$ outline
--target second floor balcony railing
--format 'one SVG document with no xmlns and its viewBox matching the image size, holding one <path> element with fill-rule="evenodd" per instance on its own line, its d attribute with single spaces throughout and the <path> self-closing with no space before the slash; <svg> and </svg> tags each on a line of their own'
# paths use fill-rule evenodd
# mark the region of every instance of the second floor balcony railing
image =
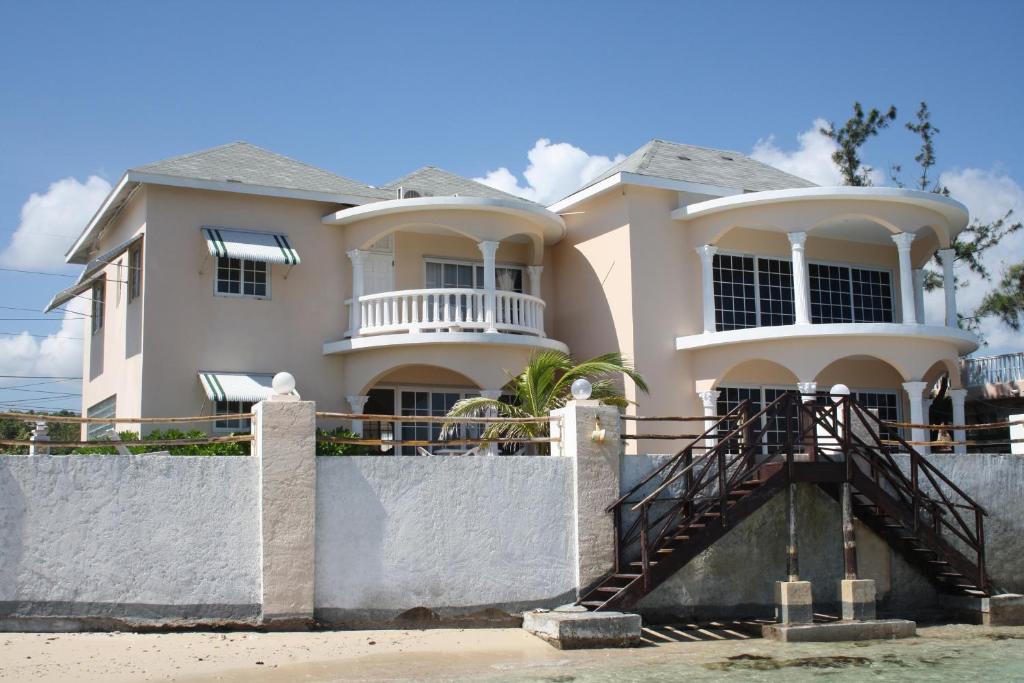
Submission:
<svg viewBox="0 0 1024 683">
<path fill-rule="evenodd" d="M 499 290 L 494 292 L 493 312 L 489 312 L 488 298 L 486 290 L 462 288 L 438 288 L 394 291 L 361 296 L 349 317 L 352 337 L 385 334 L 447 331 L 504 332 L 544 337 L 544 316 L 545 302 L 537 297 L 516 292 Z"/>
<path fill-rule="evenodd" d="M 1006 384 L 1024 381 L 1024 353 L 1013 353 L 994 356 L 963 359 L 962 364 L 962 380 L 965 387 L 982 387 L 988 385 Z"/>
</svg>

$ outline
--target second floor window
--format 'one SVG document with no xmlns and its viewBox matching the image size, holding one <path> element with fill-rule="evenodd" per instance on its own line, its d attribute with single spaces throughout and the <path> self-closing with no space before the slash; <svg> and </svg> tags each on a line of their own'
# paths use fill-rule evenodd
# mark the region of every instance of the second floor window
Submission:
<svg viewBox="0 0 1024 683">
<path fill-rule="evenodd" d="M 795 322 L 793 283 L 791 262 L 785 260 L 742 255 L 716 254 L 714 258 L 714 291 L 716 311 L 716 329 L 722 331 L 762 326 L 790 325 Z"/>
<path fill-rule="evenodd" d="M 426 261 L 425 287 L 429 289 L 438 288 L 453 288 L 484 289 L 484 271 L 483 266 L 468 262 Z M 495 285 L 497 290 L 523 293 L 523 269 L 519 267 L 497 266 L 495 270 Z"/>
<path fill-rule="evenodd" d="M 217 262 L 215 290 L 218 295 L 263 298 L 269 298 L 269 287 L 267 263 L 259 261 L 226 257 L 218 257 Z"/>
<path fill-rule="evenodd" d="M 811 323 L 893 322 L 893 304 L 890 272 L 881 270 L 851 267 L 838 265 L 810 263 L 808 269 L 810 283 Z"/>
<path fill-rule="evenodd" d="M 104 321 L 106 284 L 104 278 L 102 278 L 92 286 L 91 309 L 91 330 L 93 334 L 97 333 L 103 327 Z"/>
<path fill-rule="evenodd" d="M 137 244 L 130 249 L 129 254 L 127 280 L 128 278 L 128 299 L 129 303 L 140 296 L 141 292 L 142 276 L 142 252 L 141 245 Z"/>
</svg>

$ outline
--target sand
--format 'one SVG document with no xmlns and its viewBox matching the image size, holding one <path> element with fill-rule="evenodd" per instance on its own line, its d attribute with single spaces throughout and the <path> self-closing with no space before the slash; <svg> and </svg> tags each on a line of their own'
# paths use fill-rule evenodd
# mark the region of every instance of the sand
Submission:
<svg viewBox="0 0 1024 683">
<path fill-rule="evenodd" d="M 877 680 L 963 680 L 980 676 L 989 681 L 1024 681 L 1024 627 L 995 629 L 960 625 L 921 628 L 917 639 L 865 643 L 779 644 L 757 638 L 736 622 L 715 628 L 682 626 L 645 629 L 646 647 L 616 650 L 560 651 L 519 629 L 334 631 L 295 633 L 80 633 L 72 634 L 0 633 L 0 681 L 272 681 L 557 681 L 598 682 L 631 680 L 692 681 L 745 680 L 797 682 L 816 679 L 827 672 L 833 681 L 860 680 L 872 673 Z"/>
</svg>

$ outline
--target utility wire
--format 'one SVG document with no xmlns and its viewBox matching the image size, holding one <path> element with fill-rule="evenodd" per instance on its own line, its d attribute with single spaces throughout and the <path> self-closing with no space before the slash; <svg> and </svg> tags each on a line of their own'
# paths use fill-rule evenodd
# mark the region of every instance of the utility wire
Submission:
<svg viewBox="0 0 1024 683">
<path fill-rule="evenodd" d="M 13 379 L 41 379 L 64 380 L 80 380 L 83 378 L 79 376 L 64 376 L 42 375 L 16 375 L 0 374 L 0 379 L 4 379 L 8 378 Z"/>
<path fill-rule="evenodd" d="M 20 336 L 25 335 L 30 337 L 47 339 L 51 338 L 55 339 L 72 340 L 83 340 L 83 337 L 77 337 L 53 335 L 30 334 L 24 331 L 18 332 L 10 332 L 0 331 L 0 335 L 9 336 Z"/>
<path fill-rule="evenodd" d="M 67 396 L 80 396 L 82 392 L 58 392 L 45 390 L 24 388 L 2 387 L 0 391 L 13 391 L 25 393 L 36 393 Z"/>
<path fill-rule="evenodd" d="M 38 271 L 18 269 L 0 267 L 0 271 L 28 274 L 42 275 L 63 277 L 72 278 L 77 278 L 78 275 Z"/>
</svg>

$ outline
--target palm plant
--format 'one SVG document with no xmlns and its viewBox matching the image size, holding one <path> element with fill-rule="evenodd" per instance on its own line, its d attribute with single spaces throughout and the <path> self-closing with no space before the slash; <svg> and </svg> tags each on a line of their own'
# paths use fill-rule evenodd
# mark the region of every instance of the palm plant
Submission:
<svg viewBox="0 0 1024 683">
<path fill-rule="evenodd" d="M 458 401 L 448 412 L 448 417 L 477 417 L 488 416 L 514 418 L 547 417 L 551 410 L 563 407 L 571 397 L 570 386 L 578 379 L 587 379 L 592 385 L 591 398 L 605 404 L 624 407 L 630 403 L 620 392 L 616 381 L 621 374 L 629 377 L 642 392 L 648 393 L 648 385 L 620 353 L 607 353 L 579 363 L 568 354 L 558 351 L 543 351 L 534 354 L 522 372 L 511 378 L 504 390 L 512 394 L 511 402 L 475 396 Z M 547 436 L 549 422 L 532 422 L 490 423 L 481 435 L 481 440 L 508 439 L 529 439 Z M 442 431 L 442 439 L 457 428 L 456 424 L 448 423 Z"/>
</svg>

